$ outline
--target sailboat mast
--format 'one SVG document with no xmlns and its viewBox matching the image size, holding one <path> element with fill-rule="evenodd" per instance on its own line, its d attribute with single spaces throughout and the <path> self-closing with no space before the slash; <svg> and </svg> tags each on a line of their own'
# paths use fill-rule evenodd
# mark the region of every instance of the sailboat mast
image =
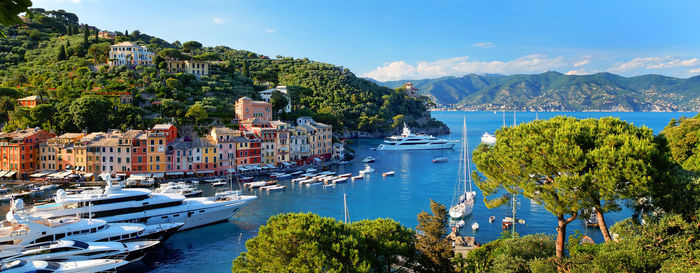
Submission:
<svg viewBox="0 0 700 273">
<path fill-rule="evenodd" d="M 512 201 L 513 205 L 512 210 L 512 215 L 513 223 L 512 227 L 513 227 L 512 235 L 514 235 L 516 232 L 516 223 L 517 225 L 516 216 L 516 196 L 517 195 L 513 194 Z"/>
<path fill-rule="evenodd" d="M 470 164 L 469 152 L 467 127 L 466 126 L 466 119 L 464 116 L 463 131 L 463 136 L 464 134 L 463 143 L 464 147 L 465 147 L 463 156 L 465 160 L 464 160 L 466 164 L 466 168 L 464 168 L 464 174 L 465 192 L 467 188 L 467 183 L 469 183 L 469 192 L 471 192 L 472 191 L 470 179 L 468 175 L 471 173 Z"/>
<path fill-rule="evenodd" d="M 343 194 L 344 204 L 344 223 L 348 224 L 349 214 L 349 213 L 347 205 L 347 195 L 345 194 Z"/>
</svg>

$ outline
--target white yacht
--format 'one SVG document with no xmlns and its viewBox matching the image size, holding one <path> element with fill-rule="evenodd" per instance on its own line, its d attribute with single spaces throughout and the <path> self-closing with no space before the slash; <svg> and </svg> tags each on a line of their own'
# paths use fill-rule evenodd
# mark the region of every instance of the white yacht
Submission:
<svg viewBox="0 0 700 273">
<path fill-rule="evenodd" d="M 486 132 L 482 135 L 481 140 L 481 142 L 485 144 L 492 145 L 494 145 L 496 142 L 496 138 L 495 136 L 490 134 L 487 132 Z"/>
<path fill-rule="evenodd" d="M 364 169 L 359 171 L 359 174 L 362 175 L 370 173 L 372 173 L 376 170 L 375 169 L 368 165 L 367 166 L 366 164 Z"/>
<path fill-rule="evenodd" d="M 58 273 L 80 273 L 101 272 L 113 270 L 121 266 L 128 264 L 128 261 L 117 259 L 94 259 L 94 260 L 59 262 L 36 261 L 18 260 L 0 264 L 0 272 L 7 273 L 19 273 L 36 272 L 49 273 L 53 272 Z"/>
<path fill-rule="evenodd" d="M 0 228 L 0 245 L 3 250 L 15 250 L 29 245 L 63 239 L 68 239 L 84 241 L 119 241 L 135 239 L 145 236 L 145 226 L 141 224 L 123 223 L 116 223 L 108 224 L 105 220 L 93 219 L 63 218 L 61 219 L 45 219 L 29 216 L 22 212 L 23 204 L 20 199 L 15 201 L 11 210 L 7 213 L 6 218 L 8 220 L 3 222 Z"/>
<path fill-rule="evenodd" d="M 202 194 L 202 190 L 198 189 L 195 187 L 186 183 L 182 182 L 178 183 L 170 182 L 166 184 L 161 184 L 160 187 L 154 190 L 155 193 L 163 193 L 178 194 L 182 195 L 186 197 L 190 197 L 200 195 Z"/>
<path fill-rule="evenodd" d="M 128 242 L 85 242 L 73 240 L 59 240 L 50 242 L 36 244 L 25 248 L 20 252 L 4 251 L 0 253 L 2 260 L 6 262 L 14 260 L 26 260 L 31 261 L 38 260 L 58 262 L 111 258 L 123 259 L 129 261 L 134 261 L 141 258 L 145 250 L 158 244 L 160 241 L 151 240 Z"/>
<path fill-rule="evenodd" d="M 457 178 L 452 204 L 449 210 L 450 217 L 457 219 L 472 214 L 475 200 L 476 192 L 472 190 L 469 175 L 471 174 L 468 143 L 467 138 L 466 119 L 464 119 L 463 130 L 462 144 L 460 152 L 460 162 L 458 174 L 458 180 Z"/>
<path fill-rule="evenodd" d="M 404 127 L 401 135 L 397 135 L 385 138 L 384 142 L 377 147 L 377 150 L 421 150 L 444 149 L 450 149 L 454 147 L 455 143 L 444 139 L 439 139 L 431 135 L 419 134 L 413 134 L 404 122 Z"/>
<path fill-rule="evenodd" d="M 62 189 L 58 191 L 55 198 L 55 203 L 35 206 L 30 210 L 31 216 L 53 219 L 68 216 L 78 215 L 83 218 L 98 218 L 110 222 L 123 222 L 142 223 L 146 225 L 181 222 L 185 224 L 179 230 L 189 229 L 226 220 L 233 216 L 239 210 L 257 196 L 242 195 L 238 191 L 225 198 L 217 197 L 207 197 L 187 198 L 179 194 L 154 193 L 150 190 L 141 188 L 123 189 L 118 185 L 111 184 L 111 180 L 106 179 L 107 183 L 104 189 L 82 192 L 78 194 L 67 195 Z"/>
</svg>

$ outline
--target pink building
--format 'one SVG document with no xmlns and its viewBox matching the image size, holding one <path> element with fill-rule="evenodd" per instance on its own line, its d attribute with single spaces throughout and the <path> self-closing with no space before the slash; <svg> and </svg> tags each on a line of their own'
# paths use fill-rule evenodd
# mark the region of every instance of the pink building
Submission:
<svg viewBox="0 0 700 273">
<path fill-rule="evenodd" d="M 238 121 L 243 121 L 252 118 L 259 118 L 268 121 L 272 120 L 272 104 L 267 102 L 261 101 L 254 101 L 247 97 L 243 97 L 238 99 L 235 105 L 235 116 Z"/>
</svg>

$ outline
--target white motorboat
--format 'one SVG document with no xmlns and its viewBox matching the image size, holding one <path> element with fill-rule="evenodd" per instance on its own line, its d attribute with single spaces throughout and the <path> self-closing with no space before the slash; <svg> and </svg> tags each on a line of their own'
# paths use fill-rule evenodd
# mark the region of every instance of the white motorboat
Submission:
<svg viewBox="0 0 700 273">
<path fill-rule="evenodd" d="M 0 271 L 4 273 L 15 273 L 38 272 L 73 273 L 86 273 L 110 271 L 127 264 L 130 262 L 120 259 L 94 259 L 92 260 L 59 262 L 36 261 L 18 260 L 0 264 Z"/>
<path fill-rule="evenodd" d="M 474 222 L 471 227 L 472 227 L 473 230 L 478 230 L 479 228 L 479 224 L 476 222 Z"/>
<path fill-rule="evenodd" d="M 304 173 L 304 171 L 297 171 L 290 173 L 290 175 L 299 175 Z"/>
<path fill-rule="evenodd" d="M 362 163 L 373 163 L 377 160 L 376 159 L 370 156 L 365 157 L 362 161 Z"/>
<path fill-rule="evenodd" d="M 404 127 L 401 135 L 397 135 L 385 138 L 384 142 L 377 147 L 377 150 L 422 150 L 445 149 L 452 149 L 456 143 L 443 139 L 439 139 L 431 135 L 419 134 L 413 134 L 404 122 Z"/>
<path fill-rule="evenodd" d="M 3 261 L 8 261 L 20 259 L 29 261 L 38 260 L 59 262 L 64 261 L 73 261 L 97 259 L 110 258 L 117 258 L 129 261 L 133 261 L 142 257 L 145 250 L 158 244 L 160 241 L 154 240 L 150 240 L 127 242 L 85 242 L 73 240 L 60 240 L 49 242 L 36 244 L 26 247 L 20 252 L 4 251 L 0 253 Z M 2 255 L 7 253 L 11 253 L 15 255 Z"/>
<path fill-rule="evenodd" d="M 181 229 L 188 229 L 226 220 L 234 215 L 238 210 L 257 196 L 238 195 L 234 198 L 229 198 L 225 200 L 212 197 L 204 197 L 186 198 L 181 194 L 154 193 L 150 190 L 141 188 L 123 189 L 118 185 L 111 184 L 111 180 L 107 179 L 107 184 L 104 189 L 88 191 L 84 191 L 78 194 L 67 195 L 62 189 L 58 191 L 55 198 L 55 203 L 35 206 L 29 211 L 33 216 L 45 218 L 58 218 L 69 216 L 78 215 L 83 218 L 87 218 L 91 215 L 95 218 L 103 219 L 109 222 L 136 222 L 146 224 L 174 223 L 178 222 L 185 223 Z"/>
<path fill-rule="evenodd" d="M 386 172 L 382 173 L 383 178 L 384 177 L 389 176 L 393 176 L 395 175 L 395 171 L 388 171 L 390 172 Z"/>
<path fill-rule="evenodd" d="M 460 152 L 460 162 L 458 174 L 458 178 L 456 182 L 455 191 L 449 213 L 450 217 L 457 219 L 470 215 L 472 213 L 476 194 L 476 192 L 471 189 L 471 180 L 469 176 L 471 172 L 470 165 L 469 151 L 467 138 L 466 118 L 464 118 L 462 144 Z"/>
<path fill-rule="evenodd" d="M 376 170 L 375 169 L 368 165 L 367 166 L 366 164 L 364 169 L 359 171 L 359 174 L 362 175 L 372 173 Z"/>
<path fill-rule="evenodd" d="M 496 138 L 495 136 L 490 134 L 487 132 L 486 132 L 482 135 L 481 139 L 481 143 L 487 144 L 490 145 L 494 145 L 496 142 Z"/>
<path fill-rule="evenodd" d="M 276 191 L 280 191 L 286 189 L 286 186 L 282 185 L 272 185 L 268 186 L 260 187 L 261 190 L 265 190 L 269 192 Z"/>
<path fill-rule="evenodd" d="M 84 241 L 123 241 L 141 238 L 144 236 L 145 225 L 132 223 L 108 223 L 104 220 L 96 219 L 63 218 L 61 219 L 45 219 L 28 215 L 23 208 L 23 201 L 20 199 L 13 202 L 11 210 L 6 215 L 6 220 L 0 228 L 0 243 L 2 249 L 21 247 L 27 246 L 33 244 L 65 239 Z"/>
<path fill-rule="evenodd" d="M 308 173 L 312 173 L 318 171 L 314 168 L 309 168 L 305 170 L 307 174 Z"/>
<path fill-rule="evenodd" d="M 465 221 L 463 220 L 459 220 L 461 221 L 457 221 L 455 224 L 456 227 L 461 228 L 465 226 Z"/>
<path fill-rule="evenodd" d="M 161 184 L 160 187 L 154 190 L 155 193 L 161 193 L 180 194 L 186 197 L 196 196 L 202 194 L 202 190 L 201 190 L 182 182 L 179 183 L 170 182 L 166 184 Z"/>
<path fill-rule="evenodd" d="M 448 157 L 436 157 L 432 159 L 432 163 L 444 163 L 448 161 Z"/>
<path fill-rule="evenodd" d="M 212 186 L 215 187 L 223 186 L 227 185 L 227 183 L 223 181 L 218 181 L 220 182 L 216 182 L 212 183 Z"/>
</svg>

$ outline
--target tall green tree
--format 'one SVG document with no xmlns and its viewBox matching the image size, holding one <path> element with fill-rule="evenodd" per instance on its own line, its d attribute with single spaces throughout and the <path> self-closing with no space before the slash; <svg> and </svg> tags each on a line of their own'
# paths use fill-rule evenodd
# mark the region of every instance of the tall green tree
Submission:
<svg viewBox="0 0 700 273">
<path fill-rule="evenodd" d="M 189 53 L 194 52 L 194 51 L 199 49 L 202 48 L 202 44 L 200 42 L 194 41 L 188 41 L 182 44 L 182 50 Z"/>
<path fill-rule="evenodd" d="M 203 105 L 199 104 L 195 104 L 190 107 L 189 108 L 186 113 L 185 116 L 187 118 L 193 119 L 196 123 L 200 123 L 208 118 L 208 114 Z"/>
<path fill-rule="evenodd" d="M 89 27 L 86 23 L 86 25 L 84 25 L 84 29 L 83 46 L 86 47 L 89 45 Z"/>
<path fill-rule="evenodd" d="M 415 232 L 390 219 L 378 219 L 376 220 L 364 220 L 350 224 L 350 228 L 357 233 L 364 239 L 366 247 L 364 251 L 364 255 L 369 262 L 373 272 L 392 272 L 394 267 L 409 268 L 414 264 L 416 256 L 415 236 Z"/>
<path fill-rule="evenodd" d="M 112 105 L 111 101 L 105 99 L 93 97 L 82 97 L 73 101 L 70 106 L 69 111 L 72 117 L 74 125 L 81 130 L 87 130 L 88 132 L 103 131 L 107 131 L 109 128 L 109 115 L 112 110 Z"/>
<path fill-rule="evenodd" d="M 418 225 L 416 228 L 419 234 L 417 239 L 416 248 L 418 252 L 421 256 L 419 260 L 420 272 L 453 272 L 454 270 L 451 261 L 454 254 L 451 244 L 446 238 L 447 233 L 447 211 L 443 205 L 430 199 L 430 213 L 423 211 L 417 215 Z"/>
<path fill-rule="evenodd" d="M 622 199 L 632 199 L 645 196 L 648 190 L 648 184 L 654 174 L 654 169 L 651 163 L 658 150 L 654 142 L 651 130 L 644 128 L 639 128 L 614 118 L 590 119 L 581 120 L 565 117 L 558 117 L 548 120 L 539 120 L 509 128 L 504 128 L 496 132 L 497 143 L 493 146 L 484 144 L 480 145 L 474 153 L 474 160 L 479 171 L 485 176 L 485 180 L 474 174 L 476 183 L 486 196 L 496 195 L 504 193 L 515 194 L 522 194 L 527 198 L 544 205 L 546 209 L 557 217 L 556 255 L 559 259 L 563 258 L 565 241 L 566 227 L 585 209 L 595 208 L 602 232 L 608 242 L 610 238 L 604 218 L 604 212 L 620 210 L 619 205 Z M 503 195 L 492 200 L 484 199 L 489 208 L 507 203 L 507 195 Z"/>
<path fill-rule="evenodd" d="M 271 95 L 270 100 L 271 105 L 272 103 L 272 109 L 275 114 L 279 113 L 288 105 L 289 101 L 286 96 L 286 95 L 279 91 L 280 90 L 275 90 Z"/>
<path fill-rule="evenodd" d="M 370 262 L 362 257 L 366 248 L 363 244 L 363 239 L 346 225 L 335 220 L 308 213 L 293 214 L 289 213 L 271 217 L 266 224 L 260 227 L 257 236 L 246 242 L 246 251 L 233 261 L 232 272 L 370 272 Z"/>
<path fill-rule="evenodd" d="M 64 45 L 61 45 L 58 50 L 57 56 L 57 60 L 59 61 L 66 60 L 66 51 Z"/>
<path fill-rule="evenodd" d="M 8 0 L 0 2 L 0 25 L 6 25 L 8 26 L 22 23 L 22 20 L 18 16 L 20 13 L 28 11 L 28 8 L 32 6 L 31 0 Z M 0 30 L 0 35 L 6 37 L 5 33 Z"/>
</svg>

